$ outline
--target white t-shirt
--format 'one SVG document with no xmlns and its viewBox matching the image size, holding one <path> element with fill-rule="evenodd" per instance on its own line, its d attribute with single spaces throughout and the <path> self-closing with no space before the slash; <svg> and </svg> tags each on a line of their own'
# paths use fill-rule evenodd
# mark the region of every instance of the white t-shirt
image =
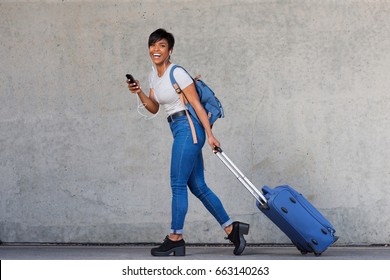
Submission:
<svg viewBox="0 0 390 280">
<path fill-rule="evenodd" d="M 174 64 L 171 64 L 166 70 L 162 77 L 158 77 L 156 69 L 152 71 L 149 77 L 150 88 L 154 90 L 154 98 L 164 109 L 167 115 L 168 116 L 176 112 L 186 109 L 181 102 L 179 94 L 177 94 L 171 83 L 170 78 L 170 70 Z M 180 68 L 176 68 L 173 73 L 174 76 L 180 88 L 183 89 L 190 85 L 193 81 L 191 77 L 186 73 L 186 71 Z"/>
</svg>

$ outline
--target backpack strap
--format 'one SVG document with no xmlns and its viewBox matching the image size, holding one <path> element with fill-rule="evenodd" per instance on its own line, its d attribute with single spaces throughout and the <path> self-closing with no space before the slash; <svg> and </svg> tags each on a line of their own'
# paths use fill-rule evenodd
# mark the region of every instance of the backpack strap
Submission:
<svg viewBox="0 0 390 280">
<path fill-rule="evenodd" d="M 178 95 L 179 93 L 179 97 L 184 107 L 186 107 L 186 103 L 190 103 L 189 102 L 187 98 L 184 93 L 179 86 L 174 77 L 173 72 L 177 67 L 179 67 L 186 71 L 189 76 L 191 77 L 185 69 L 177 65 L 173 65 L 170 71 L 170 78 L 172 85 L 175 90 Z M 197 138 L 196 131 L 192 120 L 187 109 L 186 108 L 185 112 L 190 125 L 192 135 L 194 144 L 196 144 L 198 143 Z M 184 97 L 186 100 L 186 102 L 185 102 Z"/>
<path fill-rule="evenodd" d="M 193 141 L 194 144 L 197 144 L 198 143 L 197 138 L 196 132 L 193 122 L 187 109 L 185 110 L 187 118 L 189 122 L 191 130 Z M 180 99 L 183 105 L 185 106 L 183 95 L 180 95 Z"/>
<path fill-rule="evenodd" d="M 173 65 L 170 71 L 170 79 L 171 83 L 175 90 L 177 94 L 182 94 L 182 92 L 184 96 L 187 101 L 186 103 L 188 103 L 188 100 L 184 93 L 179 86 L 175 78 L 173 73 L 176 68 L 180 68 L 184 70 L 191 78 L 194 81 L 192 82 L 196 82 L 199 78 L 200 80 L 200 75 L 196 76 L 195 80 L 187 71 L 187 70 L 182 67 L 178 65 Z"/>
</svg>

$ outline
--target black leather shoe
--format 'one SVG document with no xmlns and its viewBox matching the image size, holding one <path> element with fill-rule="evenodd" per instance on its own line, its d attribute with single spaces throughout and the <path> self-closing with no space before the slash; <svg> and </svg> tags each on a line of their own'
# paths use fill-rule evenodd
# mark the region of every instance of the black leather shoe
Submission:
<svg viewBox="0 0 390 280">
<path fill-rule="evenodd" d="M 170 240 L 168 236 L 166 236 L 163 242 L 159 247 L 153 248 L 151 250 L 151 254 L 154 256 L 169 256 L 172 252 L 174 256 L 185 256 L 185 243 L 184 239 L 178 241 L 174 241 Z"/>
<path fill-rule="evenodd" d="M 243 235 L 247 235 L 249 231 L 249 224 L 239 222 L 235 221 L 237 222 L 233 222 L 233 228 L 231 232 L 228 236 L 227 239 L 228 239 L 234 244 L 235 248 L 233 252 L 236 255 L 241 255 L 244 250 L 246 245 L 246 241 Z"/>
</svg>

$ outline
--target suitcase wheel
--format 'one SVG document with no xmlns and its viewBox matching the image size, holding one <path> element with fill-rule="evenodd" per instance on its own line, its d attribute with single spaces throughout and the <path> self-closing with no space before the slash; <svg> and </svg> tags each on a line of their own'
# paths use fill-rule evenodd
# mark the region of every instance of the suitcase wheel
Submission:
<svg viewBox="0 0 390 280">
<path fill-rule="evenodd" d="M 322 256 L 320 255 L 322 254 L 315 251 L 313 246 L 309 243 L 306 244 L 312 249 L 312 251 L 316 257 Z M 312 242 L 317 245 L 318 245 L 318 242 L 317 241 L 313 239 Z"/>
</svg>

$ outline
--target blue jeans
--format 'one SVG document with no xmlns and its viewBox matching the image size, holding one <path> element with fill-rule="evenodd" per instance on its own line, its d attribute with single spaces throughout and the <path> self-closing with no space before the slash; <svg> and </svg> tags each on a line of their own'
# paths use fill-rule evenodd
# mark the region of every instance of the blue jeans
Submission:
<svg viewBox="0 0 390 280">
<path fill-rule="evenodd" d="M 171 233 L 179 234 L 183 234 L 184 222 L 188 207 L 188 200 L 187 185 L 190 190 L 204 205 L 207 209 L 215 218 L 221 226 L 223 228 L 231 224 L 232 222 L 219 199 L 209 188 L 205 183 L 202 150 L 206 138 L 204 128 L 192 117 L 197 136 L 198 143 L 194 144 L 190 126 L 188 121 L 187 116 L 182 116 L 175 119 L 169 124 L 174 138 L 172 149 L 171 168 L 170 176 L 172 193 L 172 212 Z"/>
</svg>

